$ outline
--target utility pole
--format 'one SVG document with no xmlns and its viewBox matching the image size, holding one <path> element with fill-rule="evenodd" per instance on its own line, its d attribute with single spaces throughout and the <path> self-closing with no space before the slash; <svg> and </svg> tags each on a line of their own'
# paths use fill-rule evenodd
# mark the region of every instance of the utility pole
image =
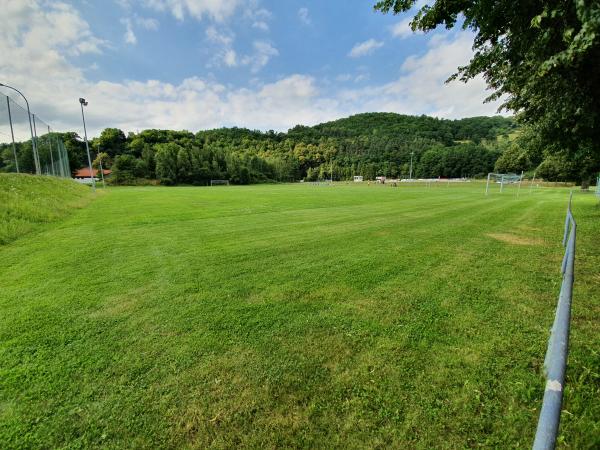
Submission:
<svg viewBox="0 0 600 450">
<path fill-rule="evenodd" d="M 81 106 L 82 117 L 84 129 L 84 135 L 86 147 L 88 161 L 91 179 L 92 179 L 92 186 L 94 193 L 96 190 L 95 180 L 93 172 L 91 159 L 87 135 L 83 106 L 87 106 L 88 102 L 83 98 L 78 98 Z"/>
</svg>

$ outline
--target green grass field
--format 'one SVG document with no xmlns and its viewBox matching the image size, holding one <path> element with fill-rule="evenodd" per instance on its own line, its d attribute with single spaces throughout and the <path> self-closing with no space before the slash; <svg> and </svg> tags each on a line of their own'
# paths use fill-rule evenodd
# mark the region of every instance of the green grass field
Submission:
<svg viewBox="0 0 600 450">
<path fill-rule="evenodd" d="M 96 195 L 91 203 L 0 248 L 0 447 L 5 448 L 285 448 L 528 448 L 532 444 L 545 382 L 541 370 L 560 283 L 561 240 L 568 190 L 544 189 L 517 198 L 510 192 L 484 197 L 482 184 L 396 187 L 343 185 L 333 186 L 289 185 L 206 188 L 114 188 Z M 574 197 L 574 215 L 579 222 L 570 360 L 559 446 L 566 448 L 600 447 L 600 291 L 600 209 L 592 194 Z"/>
</svg>

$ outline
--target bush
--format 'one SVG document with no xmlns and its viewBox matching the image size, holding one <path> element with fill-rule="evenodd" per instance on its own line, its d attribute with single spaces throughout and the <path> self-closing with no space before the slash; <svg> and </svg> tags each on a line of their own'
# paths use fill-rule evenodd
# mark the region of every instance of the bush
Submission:
<svg viewBox="0 0 600 450">
<path fill-rule="evenodd" d="M 162 185 L 169 186 L 173 186 L 176 184 L 175 181 L 170 178 L 166 177 L 160 179 L 160 184 Z"/>
</svg>

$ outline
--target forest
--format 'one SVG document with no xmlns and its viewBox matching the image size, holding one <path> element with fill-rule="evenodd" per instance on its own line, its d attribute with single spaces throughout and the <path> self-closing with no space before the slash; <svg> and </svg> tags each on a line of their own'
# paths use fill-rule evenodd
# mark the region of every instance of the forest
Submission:
<svg viewBox="0 0 600 450">
<path fill-rule="evenodd" d="M 538 176 L 551 180 L 578 180 L 582 171 L 578 164 L 555 153 L 547 155 L 536 144 L 535 136 L 517 124 L 513 118 L 497 117 L 476 117 L 457 120 L 438 119 L 426 116 L 410 116 L 391 113 L 366 113 L 310 127 L 297 125 L 286 133 L 270 131 L 264 132 L 240 128 L 225 128 L 193 132 L 151 129 L 127 134 L 117 128 L 107 128 L 89 142 L 95 168 L 100 164 L 112 170 L 110 181 L 115 184 L 136 184 L 156 180 L 165 185 L 208 185 L 211 179 L 226 179 L 235 184 L 327 179 L 348 180 L 359 174 L 370 180 L 380 176 L 396 178 L 409 176 L 411 157 L 413 161 L 413 177 L 425 178 L 450 177 L 484 177 L 489 171 L 516 172 L 538 172 Z M 71 170 L 87 166 L 85 145 L 77 132 L 60 133 L 69 154 Z M 33 171 L 30 142 L 24 142 L 17 145 L 20 171 Z M 0 171 L 14 171 L 12 147 L 0 143 Z"/>
</svg>

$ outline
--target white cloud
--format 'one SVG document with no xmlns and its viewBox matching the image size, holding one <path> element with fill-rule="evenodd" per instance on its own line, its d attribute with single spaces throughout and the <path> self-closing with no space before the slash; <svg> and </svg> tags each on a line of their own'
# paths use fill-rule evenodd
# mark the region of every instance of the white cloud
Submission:
<svg viewBox="0 0 600 450">
<path fill-rule="evenodd" d="M 157 19 L 151 18 L 141 17 L 136 15 L 135 17 L 135 21 L 136 25 L 146 30 L 152 31 L 156 31 L 159 27 L 159 23 Z"/>
<path fill-rule="evenodd" d="M 205 16 L 217 22 L 223 22 L 231 17 L 235 12 L 244 2 L 241 0 L 141 0 L 145 5 L 158 11 L 165 11 L 170 12 L 173 16 L 179 20 L 184 20 L 188 15 L 198 20 L 202 20 Z"/>
<path fill-rule="evenodd" d="M 205 32 L 207 39 L 212 42 L 225 46 L 230 46 L 233 42 L 235 36 L 232 32 L 223 30 L 221 31 L 217 30 L 217 28 L 213 26 L 209 26 Z"/>
<path fill-rule="evenodd" d="M 225 53 L 223 57 L 223 62 L 229 67 L 233 67 L 237 66 L 237 55 L 235 51 L 236 50 L 230 49 L 225 52 Z"/>
<path fill-rule="evenodd" d="M 262 41 L 258 40 L 253 42 L 253 46 L 254 50 L 253 54 L 243 57 L 242 64 L 250 66 L 252 73 L 256 73 L 265 66 L 266 66 L 272 57 L 280 55 L 279 54 L 278 50 L 270 43 L 266 41 Z"/>
<path fill-rule="evenodd" d="M 412 36 L 416 34 L 423 34 L 419 31 L 413 31 L 410 24 L 413 18 L 409 17 L 394 25 L 390 28 L 391 32 L 394 37 L 398 37 L 402 39 Z"/>
<path fill-rule="evenodd" d="M 254 22 L 252 25 L 253 28 L 259 29 L 263 31 L 269 31 L 269 26 L 266 22 L 262 21 L 256 21 L 258 22 Z"/>
<path fill-rule="evenodd" d="M 272 19 L 272 13 L 265 8 L 259 8 L 256 1 L 250 3 L 250 7 L 245 10 L 244 17 L 252 23 L 252 27 L 266 32 L 269 31 L 269 26 L 268 22 Z"/>
<path fill-rule="evenodd" d="M 159 80 L 92 81 L 86 77 L 86 71 L 69 61 L 73 46 L 78 48 L 77 52 L 100 52 L 105 44 L 93 35 L 87 22 L 73 9 L 62 4 L 39 7 L 40 3 L 7 2 L 3 13 L 3 26 L 0 30 L 0 71 L 3 79 L 22 90 L 29 98 L 32 110 L 56 129 L 82 132 L 78 97 L 85 97 L 90 103 L 85 115 L 92 136 L 104 128 L 113 126 L 128 131 L 156 128 L 185 129 L 194 130 L 233 125 L 261 129 L 285 130 L 297 124 L 310 125 L 360 112 L 387 111 L 409 114 L 426 114 L 452 118 L 478 115 L 493 114 L 498 104 L 481 104 L 485 95 L 485 84 L 481 77 L 465 85 L 457 81 L 445 86 L 444 81 L 458 66 L 467 62 L 472 55 L 472 34 L 466 32 L 447 34 L 442 38 L 434 36 L 425 52 L 406 59 L 397 78 L 389 83 L 347 86 L 335 89 L 314 77 L 303 74 L 288 74 L 268 83 L 255 78 L 244 87 L 227 86 L 211 79 L 194 76 L 177 83 L 169 83 Z M 279 53 L 269 41 L 256 40 L 251 56 L 239 56 L 232 48 L 224 49 L 223 65 L 245 65 L 256 72 Z M 214 39 L 227 41 L 227 33 L 215 29 Z M 75 32 L 61 28 L 66 22 L 75 28 Z M 350 77 L 342 77 L 350 81 L 364 73 L 360 71 Z"/>
<path fill-rule="evenodd" d="M 435 36 L 429 41 L 427 53 L 419 56 L 415 55 L 406 59 L 401 68 L 401 75 L 397 80 L 378 86 L 371 86 L 357 90 L 347 90 L 338 96 L 342 102 L 359 105 L 367 111 L 391 111 L 409 114 L 426 114 L 439 117 L 455 118 L 482 115 L 495 114 L 500 102 L 489 104 L 482 104 L 486 96 L 486 84 L 482 77 L 478 77 L 466 84 L 456 81 L 445 85 L 445 80 L 456 70 L 457 66 L 466 64 L 472 56 L 472 34 L 468 32 L 462 32 L 450 35 Z"/>
<path fill-rule="evenodd" d="M 376 41 L 375 39 L 370 39 L 364 42 L 356 44 L 349 53 L 348 56 L 355 58 L 365 56 L 372 53 L 377 49 L 383 47 L 384 43 L 380 41 Z"/>
<path fill-rule="evenodd" d="M 241 64 L 245 66 L 249 66 L 252 73 L 257 73 L 261 69 L 268 64 L 272 57 L 279 55 L 279 51 L 268 41 L 259 41 L 253 41 L 252 46 L 254 50 L 252 54 L 244 56 L 241 61 Z"/>
<path fill-rule="evenodd" d="M 311 20 L 308 8 L 304 7 L 303 7 L 299 9 L 297 14 L 298 14 L 299 19 L 302 23 L 306 25 L 310 25 L 311 24 Z"/>
<path fill-rule="evenodd" d="M 137 38 L 133 30 L 132 22 L 131 19 L 126 18 L 128 19 L 121 19 L 121 23 L 125 26 L 126 30 L 124 35 L 124 39 L 127 44 L 135 45 L 137 42 Z"/>
</svg>

